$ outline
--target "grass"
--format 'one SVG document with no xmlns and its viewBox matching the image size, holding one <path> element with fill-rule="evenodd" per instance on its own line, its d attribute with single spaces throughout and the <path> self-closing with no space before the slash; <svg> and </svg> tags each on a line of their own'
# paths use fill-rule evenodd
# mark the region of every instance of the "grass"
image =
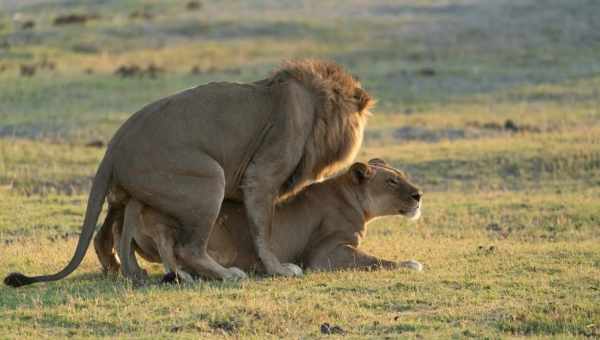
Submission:
<svg viewBox="0 0 600 340">
<path fill-rule="evenodd" d="M 104 149 L 86 146 L 89 141 L 106 141 L 131 113 L 153 100 L 190 86 L 215 80 L 246 81 L 262 78 L 284 58 L 319 57 L 337 60 L 360 77 L 364 85 L 380 101 L 370 121 L 360 160 L 381 157 L 407 172 L 425 191 L 423 217 L 415 224 L 394 216 L 372 222 L 363 249 L 394 261 L 413 258 L 426 264 L 423 273 L 406 271 L 311 273 L 300 279 L 254 277 L 244 282 L 207 282 L 195 285 L 134 287 L 123 279 L 103 276 L 92 250 L 74 275 L 60 282 L 18 289 L 0 288 L 0 338 L 76 337 L 145 338 L 318 338 L 323 323 L 341 327 L 344 333 L 327 337 L 374 338 L 591 338 L 600 337 L 600 102 L 599 23 L 600 6 L 593 0 L 457 1 L 372 1 L 205 3 L 199 11 L 186 11 L 184 2 L 171 4 L 131 1 L 88 2 L 0 1 L 0 75 L 0 277 L 14 270 L 34 274 L 58 271 L 70 258 L 76 243 L 92 178 Z M 119 78 L 114 69 L 125 64 L 156 65 L 165 70 L 156 77 Z M 97 13 L 100 17 L 83 25 L 56 27 L 51 24 L 56 15 L 68 13 Z M 37 23 L 32 30 L 21 29 L 11 18 L 17 12 Z M 20 65 L 38 65 L 34 77 L 20 76 Z M 160 265 L 143 263 L 156 281 L 162 275 Z M 151 20 L 128 18 L 137 9 L 154 14 Z M 54 70 L 39 66 L 46 60 L 55 63 Z"/>
</svg>

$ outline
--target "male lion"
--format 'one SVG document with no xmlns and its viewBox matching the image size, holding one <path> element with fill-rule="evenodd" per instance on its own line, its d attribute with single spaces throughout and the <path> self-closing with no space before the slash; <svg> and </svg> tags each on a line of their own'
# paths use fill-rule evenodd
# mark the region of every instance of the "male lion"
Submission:
<svg viewBox="0 0 600 340">
<path fill-rule="evenodd" d="M 358 250 L 359 243 L 366 233 L 366 224 L 376 217 L 388 215 L 402 215 L 415 219 L 420 216 L 421 191 L 407 180 L 404 174 L 379 159 L 372 159 L 368 164 L 356 163 L 343 174 L 320 183 L 312 184 L 290 199 L 276 206 L 273 221 L 272 249 L 281 262 L 302 263 L 306 269 L 321 270 L 330 270 L 350 268 L 387 268 L 406 267 L 421 271 L 422 265 L 415 261 L 393 262 L 377 258 Z M 183 281 L 192 281 L 192 276 L 187 273 L 185 266 L 180 265 L 172 247 L 177 243 L 179 222 L 133 199 L 114 209 L 120 210 L 125 205 L 125 220 L 122 226 L 122 235 L 115 227 L 115 238 L 120 238 L 118 254 L 129 278 L 144 280 L 147 274 L 139 266 L 135 258 L 133 245 L 143 258 L 151 262 L 162 262 L 166 270 L 175 272 Z M 234 266 L 247 270 L 265 271 L 253 247 L 248 228 L 248 220 L 242 204 L 225 200 L 222 206 L 220 217 L 210 237 L 207 250 L 224 267 Z"/>
<path fill-rule="evenodd" d="M 274 204 L 310 183 L 333 173 L 352 162 L 361 144 L 371 98 L 354 78 L 332 62 L 308 60 L 287 63 L 270 77 L 253 83 L 244 84 L 221 82 L 194 87 L 146 106 L 127 120 L 111 139 L 92 186 L 81 234 L 74 256 L 65 268 L 56 274 L 32 277 L 15 272 L 5 278 L 5 283 L 15 287 L 38 282 L 62 279 L 78 267 L 89 245 L 109 187 L 120 187 L 130 196 L 177 220 L 181 237 L 174 250 L 182 264 L 194 273 L 217 278 L 239 278 L 245 276 L 240 271 L 226 268 L 217 263 L 207 252 L 207 243 L 224 199 L 244 202 L 254 246 L 268 274 L 294 276 L 293 268 L 280 263 L 267 242 Z"/>
</svg>

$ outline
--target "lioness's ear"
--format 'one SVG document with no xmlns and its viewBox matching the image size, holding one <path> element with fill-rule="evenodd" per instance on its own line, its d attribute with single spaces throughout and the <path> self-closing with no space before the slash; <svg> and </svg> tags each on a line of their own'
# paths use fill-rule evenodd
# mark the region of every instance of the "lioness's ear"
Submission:
<svg viewBox="0 0 600 340">
<path fill-rule="evenodd" d="M 350 171 L 352 175 L 353 181 L 358 184 L 363 183 L 366 181 L 370 180 L 373 176 L 374 174 L 374 170 L 370 168 L 367 164 L 358 162 L 352 165 Z"/>
<path fill-rule="evenodd" d="M 378 166 L 388 166 L 388 164 L 382 159 L 378 158 L 374 158 L 370 160 L 369 159 L 368 164 Z"/>
</svg>

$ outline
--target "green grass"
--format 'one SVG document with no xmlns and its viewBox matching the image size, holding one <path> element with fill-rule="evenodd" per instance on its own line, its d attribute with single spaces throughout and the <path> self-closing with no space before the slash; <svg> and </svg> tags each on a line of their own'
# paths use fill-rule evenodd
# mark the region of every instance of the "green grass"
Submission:
<svg viewBox="0 0 600 340">
<path fill-rule="evenodd" d="M 84 146 L 92 140 L 107 141 L 129 115 L 151 101 L 193 85 L 216 80 L 247 81 L 262 78 L 283 59 L 303 57 L 331 58 L 345 65 L 378 100 L 359 159 L 381 157 L 404 170 L 425 190 L 423 216 L 416 224 L 395 216 L 374 221 L 362 246 L 368 253 L 395 260 L 416 259 L 426 264 L 423 273 L 406 271 L 311 273 L 300 279 L 254 278 L 243 282 L 212 282 L 176 287 L 153 285 L 139 288 L 120 278 L 103 276 L 92 250 L 74 275 L 60 282 L 18 289 L 0 288 L 0 338 L 76 337 L 143 338 L 318 338 L 322 323 L 340 326 L 349 338 L 595 338 L 600 336 L 600 119 L 599 2 L 591 0 L 414 1 L 396 2 L 205 2 L 199 11 L 185 11 L 185 2 L 167 3 L 131 1 L 52 1 L 0 1 L 0 134 L 0 277 L 14 270 L 32 274 L 57 272 L 71 258 L 81 225 L 90 184 L 104 149 Z M 120 78 L 112 73 L 123 64 L 154 65 L 165 69 L 155 78 Z M 52 26 L 56 14 L 97 12 L 101 17 L 80 26 Z M 39 68 L 33 77 L 21 77 L 19 65 L 39 64 L 45 60 L 55 63 L 55 70 Z M 16 12 L 37 22 L 34 30 L 23 30 L 10 19 Z M 153 20 L 128 19 L 130 13 L 141 8 L 154 14 Z M 163 272 L 159 265 L 143 263 L 157 282 Z M 520 129 L 517 133 L 503 128 L 509 119 Z"/>
</svg>

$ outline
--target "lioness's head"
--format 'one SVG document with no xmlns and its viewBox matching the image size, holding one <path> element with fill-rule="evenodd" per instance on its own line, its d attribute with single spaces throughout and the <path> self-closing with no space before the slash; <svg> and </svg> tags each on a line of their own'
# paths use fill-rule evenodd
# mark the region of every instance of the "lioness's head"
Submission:
<svg viewBox="0 0 600 340">
<path fill-rule="evenodd" d="M 353 164 L 348 173 L 355 188 L 364 211 L 370 218 L 389 215 L 402 215 L 414 220 L 419 219 L 422 199 L 422 191 L 408 180 L 404 173 L 392 167 L 380 159 L 372 159 L 367 164 L 358 162 Z"/>
</svg>

